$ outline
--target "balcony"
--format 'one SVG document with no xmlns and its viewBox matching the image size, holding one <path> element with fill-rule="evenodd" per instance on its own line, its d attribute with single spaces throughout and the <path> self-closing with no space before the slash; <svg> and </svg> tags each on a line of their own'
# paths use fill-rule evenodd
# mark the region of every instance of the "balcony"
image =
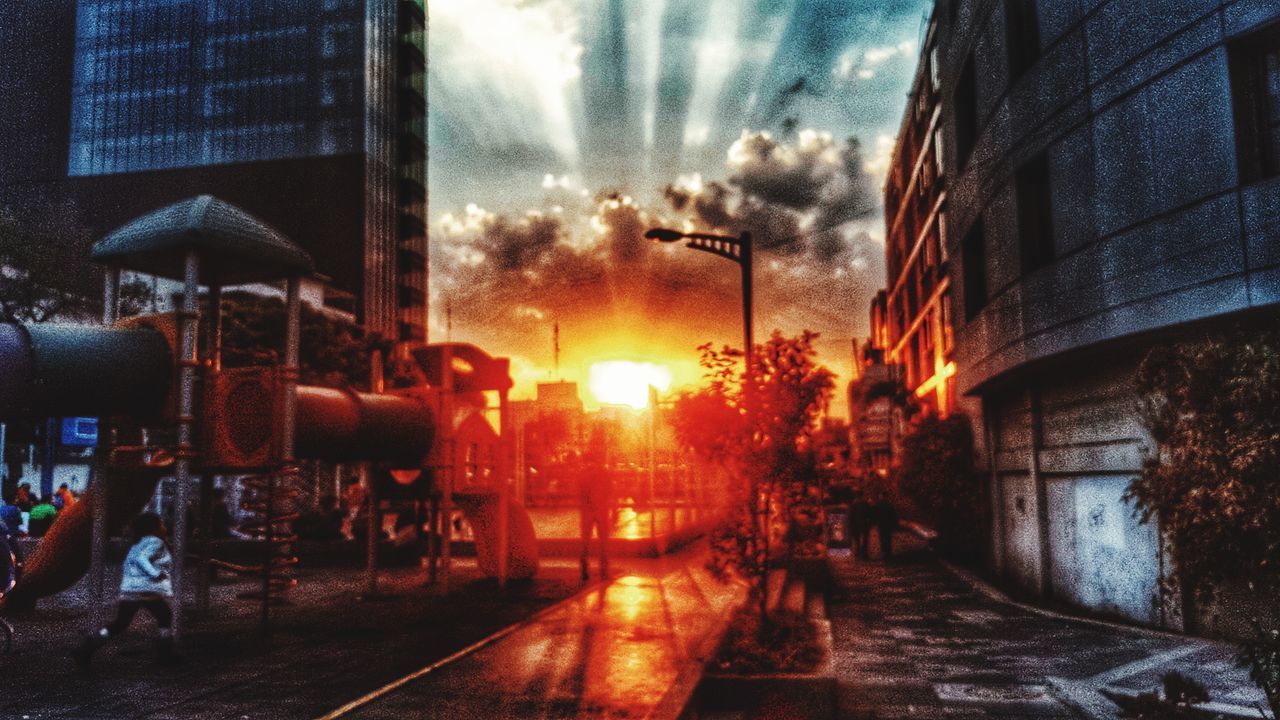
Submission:
<svg viewBox="0 0 1280 720">
<path fill-rule="evenodd" d="M 399 205 L 421 204 L 425 202 L 427 197 L 427 192 L 425 186 L 417 178 L 403 176 L 399 178 Z"/>
<path fill-rule="evenodd" d="M 428 266 L 426 257 L 416 249 L 402 247 L 398 249 L 397 262 L 397 271 L 399 275 L 405 275 L 425 273 Z"/>
<path fill-rule="evenodd" d="M 399 90 L 400 112 L 400 117 L 423 117 L 426 113 L 426 100 L 420 92 L 413 88 L 405 86 L 401 86 Z"/>
<path fill-rule="evenodd" d="M 402 213 L 398 215 L 399 238 L 404 239 L 422 237 L 426 235 L 426 226 L 424 221 L 419 217 Z"/>
<path fill-rule="evenodd" d="M 422 50 L 417 44 L 401 40 L 399 47 L 399 60 L 401 73 L 407 75 L 423 71 L 426 66 L 426 59 Z"/>
<path fill-rule="evenodd" d="M 399 308 L 421 308 L 426 306 L 426 293 L 421 289 L 404 285 L 400 285 L 397 289 L 397 304 Z"/>
<path fill-rule="evenodd" d="M 398 326 L 399 341 L 421 341 L 425 339 L 425 328 L 420 324 L 401 321 Z"/>
<path fill-rule="evenodd" d="M 417 30 L 425 29 L 426 17 L 425 12 L 422 6 L 413 0 L 402 0 L 399 3 L 399 17 L 401 34 Z"/>
<path fill-rule="evenodd" d="M 411 164 L 426 159 L 426 144 L 421 138 L 414 134 L 401 134 L 399 137 L 399 153 L 400 163 L 403 165 Z"/>
</svg>

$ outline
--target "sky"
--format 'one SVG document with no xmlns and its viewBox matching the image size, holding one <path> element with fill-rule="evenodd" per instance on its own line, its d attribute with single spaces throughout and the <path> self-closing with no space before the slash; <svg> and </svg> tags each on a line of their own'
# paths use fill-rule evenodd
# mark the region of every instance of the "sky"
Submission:
<svg viewBox="0 0 1280 720">
<path fill-rule="evenodd" d="M 493 354 L 511 357 L 517 397 L 531 397 L 535 383 L 556 378 L 552 326 L 560 326 L 560 378 L 586 383 L 594 364 L 624 359 L 666 368 L 676 389 L 699 380 L 697 346 L 743 344 L 739 268 L 723 258 L 643 239 L 644 230 L 658 226 L 735 235 L 749 230 L 755 239 L 755 333 L 758 341 L 776 330 L 792 336 L 807 328 L 819 333 L 819 361 L 847 380 L 853 338 L 867 335 L 869 298 L 885 283 L 881 190 L 931 2 L 923 0 L 431 0 L 430 7 L 430 156 L 431 338 L 475 343 Z"/>
</svg>

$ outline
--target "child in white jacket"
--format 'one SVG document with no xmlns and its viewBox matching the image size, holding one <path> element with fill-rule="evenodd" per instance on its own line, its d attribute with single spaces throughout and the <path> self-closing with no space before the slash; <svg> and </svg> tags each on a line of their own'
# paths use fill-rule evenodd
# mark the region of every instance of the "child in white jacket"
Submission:
<svg viewBox="0 0 1280 720">
<path fill-rule="evenodd" d="M 131 531 L 134 542 L 125 559 L 117 615 L 109 624 L 85 638 L 72 653 L 78 667 L 87 670 L 93 653 L 111 638 L 125 631 L 138 611 L 145 610 L 155 618 L 160 627 L 157 648 L 158 659 L 162 662 L 171 661 L 173 648 L 171 603 L 173 599 L 171 578 L 172 558 L 165 540 L 166 530 L 159 516 L 153 513 L 144 513 L 133 520 Z"/>
</svg>

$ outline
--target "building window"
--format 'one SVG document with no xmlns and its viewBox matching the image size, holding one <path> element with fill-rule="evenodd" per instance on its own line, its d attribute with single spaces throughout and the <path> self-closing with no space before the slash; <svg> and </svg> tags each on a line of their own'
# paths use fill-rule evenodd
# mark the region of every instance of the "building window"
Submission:
<svg viewBox="0 0 1280 720">
<path fill-rule="evenodd" d="M 1242 182 L 1251 182 L 1280 175 L 1280 22 L 1233 44 L 1230 51 L 1230 62 L 1235 115 L 1238 159 Z"/>
<path fill-rule="evenodd" d="M 1005 0 L 1006 34 L 1011 85 L 1039 60 L 1040 43 L 1036 3 L 1032 0 Z"/>
<path fill-rule="evenodd" d="M 962 242 L 962 256 L 964 287 L 964 305 L 966 321 L 972 320 L 987 303 L 986 262 L 985 241 L 982 220 L 977 219 Z"/>
<path fill-rule="evenodd" d="M 1017 170 L 1015 179 L 1022 273 L 1027 274 L 1049 263 L 1054 258 L 1054 247 L 1049 165 L 1046 153 L 1040 153 Z"/>
<path fill-rule="evenodd" d="M 973 58 L 970 54 L 960 75 L 955 94 L 955 111 L 957 166 L 962 170 L 966 165 L 975 143 L 977 131 L 976 89 Z"/>
</svg>

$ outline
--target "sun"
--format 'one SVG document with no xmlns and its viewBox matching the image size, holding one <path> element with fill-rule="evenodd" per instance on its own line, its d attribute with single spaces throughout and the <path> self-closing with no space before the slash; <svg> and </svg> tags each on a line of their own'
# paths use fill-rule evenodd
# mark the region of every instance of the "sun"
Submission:
<svg viewBox="0 0 1280 720">
<path fill-rule="evenodd" d="M 626 405 L 636 409 L 644 409 L 648 404 L 648 387 L 652 386 L 662 393 L 670 388 L 672 380 L 671 371 L 666 367 L 652 363 L 615 360 L 595 363 L 589 367 L 588 385 L 594 396 L 603 404 Z"/>
</svg>

